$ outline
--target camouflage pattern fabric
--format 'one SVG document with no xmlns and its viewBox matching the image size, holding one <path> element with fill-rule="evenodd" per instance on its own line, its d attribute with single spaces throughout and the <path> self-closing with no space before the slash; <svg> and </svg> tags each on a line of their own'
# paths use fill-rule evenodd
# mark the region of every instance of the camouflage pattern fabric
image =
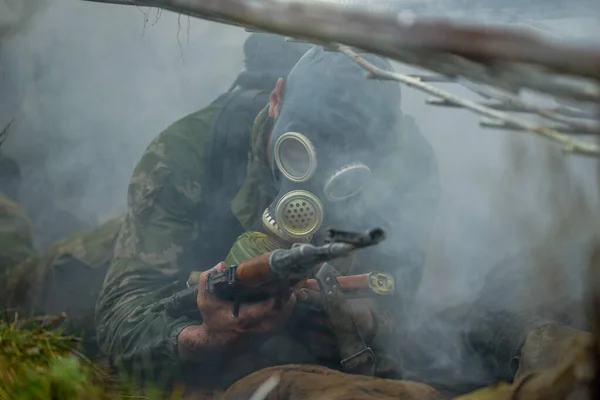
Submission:
<svg viewBox="0 0 600 400">
<path fill-rule="evenodd" d="M 32 224 L 22 208 L 18 204 L 0 193 L 0 293 L 0 304 L 5 307 L 6 303 L 6 283 L 8 276 L 17 265 L 36 254 L 33 243 L 33 229 Z"/>
<path fill-rule="evenodd" d="M 67 317 L 64 327 L 68 333 L 82 336 L 87 356 L 95 356 L 97 349 L 95 337 L 96 333 L 94 321 L 95 304 L 111 258 L 115 238 L 125 217 L 116 217 L 95 228 L 78 234 L 54 244 L 40 256 L 32 257 L 15 267 L 9 276 L 7 286 L 8 304 L 25 312 L 43 315 L 55 315 L 65 312 Z"/>
<path fill-rule="evenodd" d="M 177 336 L 184 328 L 199 323 L 185 317 L 174 319 L 164 312 L 153 313 L 149 310 L 155 303 L 181 289 L 188 276 L 181 272 L 209 268 L 213 265 L 203 265 L 201 260 L 192 260 L 192 244 L 199 231 L 197 210 L 205 194 L 202 189 L 205 156 L 204 150 L 209 144 L 211 119 L 220 108 L 220 104 L 215 102 L 206 108 L 175 122 L 152 141 L 134 170 L 128 190 L 128 212 L 116 242 L 114 255 L 96 307 L 96 320 L 99 344 L 112 363 L 126 368 L 131 372 L 134 368 L 145 367 L 149 372 L 166 373 L 165 377 L 154 375 L 153 380 L 169 379 L 179 365 L 176 346 Z"/>
<path fill-rule="evenodd" d="M 177 121 L 159 135 L 149 146 L 134 170 L 128 193 L 128 212 L 116 244 L 115 253 L 96 308 L 96 319 L 100 346 L 114 364 L 152 376 L 154 380 L 169 380 L 181 370 L 177 354 L 177 337 L 183 328 L 200 323 L 187 317 L 173 318 L 165 313 L 150 311 L 153 305 L 184 287 L 192 271 L 202 271 L 212 267 L 194 258 L 193 245 L 199 240 L 206 241 L 219 240 L 218 236 L 198 238 L 202 221 L 198 219 L 199 209 L 210 194 L 202 190 L 205 156 L 204 152 L 210 139 L 210 121 L 220 104 L 214 103 L 207 108 Z M 393 152 L 389 161 L 399 173 L 386 175 L 394 177 L 395 181 L 380 182 L 374 186 L 371 195 L 382 212 L 389 211 L 387 218 L 404 231 L 395 233 L 398 239 L 406 237 L 401 247 L 406 249 L 403 258 L 371 252 L 371 256 L 355 266 L 353 273 L 372 270 L 407 271 L 397 275 L 399 282 L 409 278 L 413 284 L 406 287 L 413 293 L 418 283 L 424 258 L 424 247 L 439 195 L 437 164 L 429 145 L 419 132 L 413 130 L 398 136 L 398 152 Z M 272 177 L 264 154 L 268 138 L 265 128 L 268 114 L 266 108 L 257 117 L 250 140 L 250 155 L 246 181 L 230 205 L 234 214 L 246 230 L 272 200 Z M 397 324 L 395 310 L 398 300 L 374 301 L 373 307 L 378 328 L 374 348 L 384 360 L 391 351 L 388 345 Z M 271 365 L 310 361 L 304 353 L 299 360 L 281 358 L 284 353 L 275 351 Z M 237 375 L 232 371 L 231 380 Z"/>
</svg>

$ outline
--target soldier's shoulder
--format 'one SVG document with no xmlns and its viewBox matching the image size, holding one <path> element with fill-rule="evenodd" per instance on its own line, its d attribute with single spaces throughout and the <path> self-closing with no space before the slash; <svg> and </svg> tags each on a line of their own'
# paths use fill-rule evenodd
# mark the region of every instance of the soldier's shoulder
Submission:
<svg viewBox="0 0 600 400">
<path fill-rule="evenodd" d="M 50 260 L 55 260 L 61 257 L 68 256 L 75 258 L 91 267 L 102 264 L 107 261 L 112 257 L 114 242 L 121 226 L 126 216 L 122 215 L 107 221 L 95 228 L 84 231 L 76 234 L 51 246 L 44 254 L 44 259 Z"/>
<path fill-rule="evenodd" d="M 189 167 L 195 169 L 199 167 L 198 162 L 203 159 L 205 149 L 209 141 L 211 133 L 211 123 L 214 116 L 222 106 L 221 101 L 217 100 L 206 107 L 181 118 L 171 124 L 154 138 L 144 153 L 140 164 L 151 165 L 155 165 L 160 163 L 177 168 L 178 167 L 184 168 Z"/>
</svg>

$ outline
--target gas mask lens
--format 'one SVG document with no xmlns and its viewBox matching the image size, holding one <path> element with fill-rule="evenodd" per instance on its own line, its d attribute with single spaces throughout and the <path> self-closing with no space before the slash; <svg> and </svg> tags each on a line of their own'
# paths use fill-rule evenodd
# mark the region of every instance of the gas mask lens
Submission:
<svg viewBox="0 0 600 400">
<path fill-rule="evenodd" d="M 308 138 L 299 133 L 289 132 L 284 134 L 276 141 L 274 151 L 275 161 L 281 173 L 293 182 L 303 182 L 309 180 L 314 173 L 317 166 L 317 159 L 314 147 Z"/>
<path fill-rule="evenodd" d="M 361 191 L 370 179 L 371 175 L 371 171 L 369 167 L 362 163 L 353 163 L 343 167 L 332 175 L 327 181 L 324 187 L 324 194 L 329 201 L 340 201 L 352 197 Z"/>
</svg>

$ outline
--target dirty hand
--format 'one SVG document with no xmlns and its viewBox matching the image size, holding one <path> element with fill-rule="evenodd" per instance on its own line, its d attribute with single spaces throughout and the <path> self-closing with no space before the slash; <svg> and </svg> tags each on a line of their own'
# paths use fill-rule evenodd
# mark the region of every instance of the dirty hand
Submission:
<svg viewBox="0 0 600 400">
<path fill-rule="evenodd" d="M 219 299 L 216 295 L 205 290 L 207 277 L 210 271 L 205 271 L 200 278 L 200 289 L 197 299 L 197 304 L 203 318 L 203 324 L 207 333 L 212 337 L 217 338 L 222 344 L 233 345 L 239 342 L 252 342 L 256 338 L 271 334 L 281 327 L 292 311 L 295 301 L 293 294 L 286 298 L 279 304 L 274 296 L 262 301 L 249 303 L 241 303 L 238 317 L 232 316 L 233 303 Z M 225 264 L 221 262 L 212 270 L 220 271 L 226 268 Z"/>
<path fill-rule="evenodd" d="M 325 307 L 321 297 L 321 293 L 315 290 L 306 288 L 300 288 L 295 292 L 297 303 L 296 307 L 303 309 L 302 313 L 310 319 L 310 324 L 313 328 L 310 332 L 306 332 L 307 338 L 312 341 L 325 345 L 335 344 L 337 341 L 333 333 L 331 323 L 325 311 Z M 374 337 L 375 326 L 373 314 L 368 306 L 359 299 L 351 299 L 347 301 L 349 307 L 349 311 L 353 318 L 365 342 L 369 343 Z"/>
<path fill-rule="evenodd" d="M 202 325 L 191 326 L 184 329 L 178 337 L 178 352 L 182 360 L 190 360 L 199 357 L 209 351 L 241 353 L 261 340 L 267 338 L 281 328 L 293 309 L 295 302 L 295 297 L 292 293 L 279 301 L 273 297 L 261 301 L 249 303 L 241 303 L 238 317 L 232 316 L 233 302 L 222 300 L 206 290 L 206 280 L 210 270 L 202 273 L 199 279 L 199 290 L 197 298 L 197 305 L 203 320 Z M 211 270 L 220 271 L 226 268 L 225 264 L 221 262 Z"/>
</svg>

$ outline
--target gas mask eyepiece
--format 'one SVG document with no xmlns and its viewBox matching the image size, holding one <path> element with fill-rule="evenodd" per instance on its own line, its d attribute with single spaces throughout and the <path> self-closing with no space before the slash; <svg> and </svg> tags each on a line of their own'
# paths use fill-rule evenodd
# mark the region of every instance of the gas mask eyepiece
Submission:
<svg viewBox="0 0 600 400">
<path fill-rule="evenodd" d="M 331 175 L 329 179 L 325 183 L 323 191 L 325 196 L 328 201 L 335 202 L 345 200 L 350 198 L 361 192 L 365 185 L 367 184 L 371 177 L 371 171 L 369 167 L 362 163 L 352 163 L 343 167 Z"/>
<path fill-rule="evenodd" d="M 292 132 L 288 132 L 279 137 L 274 146 L 274 155 L 276 164 L 282 174 L 288 179 L 293 182 L 300 183 L 309 180 L 313 175 L 317 166 L 317 161 L 316 152 L 312 143 L 307 137 L 299 133 Z"/>
</svg>

